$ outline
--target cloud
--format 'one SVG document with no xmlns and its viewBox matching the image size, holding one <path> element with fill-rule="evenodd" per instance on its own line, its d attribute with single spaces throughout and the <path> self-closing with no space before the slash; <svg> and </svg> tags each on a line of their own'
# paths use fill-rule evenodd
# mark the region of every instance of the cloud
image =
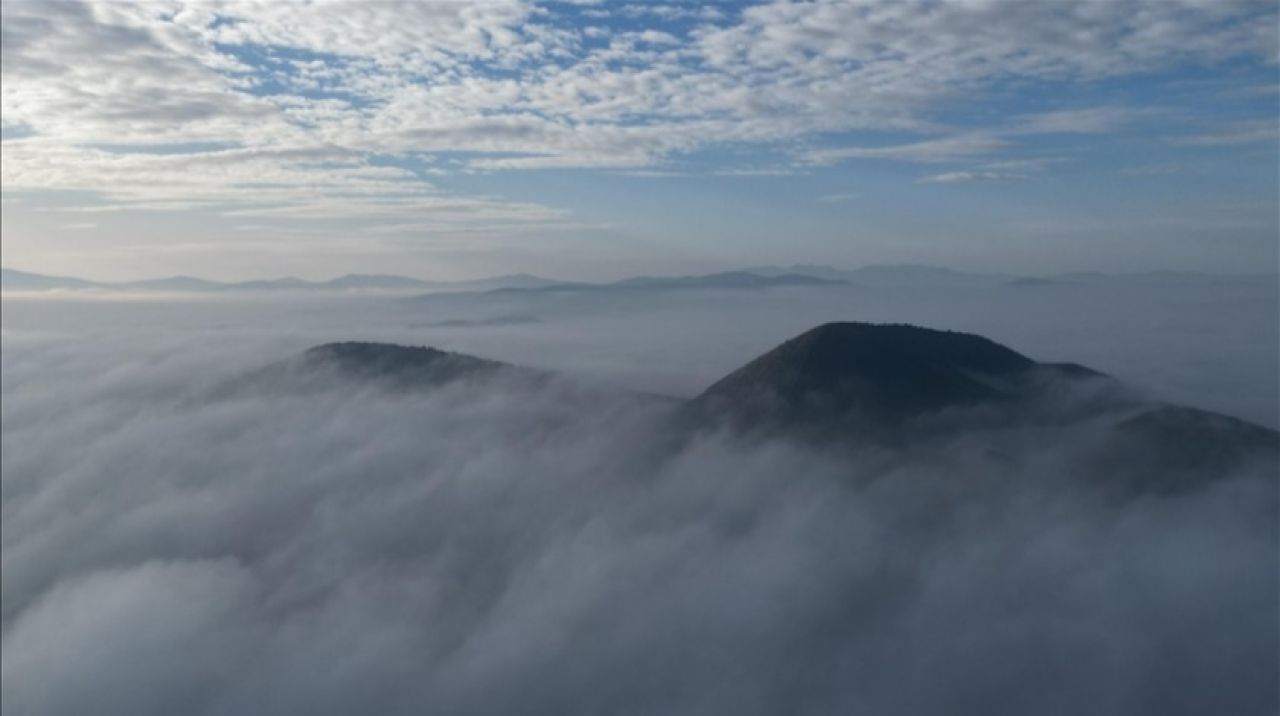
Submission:
<svg viewBox="0 0 1280 716">
<path fill-rule="evenodd" d="M 1097 134 L 1113 132 L 1140 117 L 1152 115 L 1156 111 L 1151 109 L 1140 111 L 1129 108 L 1115 107 L 1096 107 L 1082 109 L 1062 110 L 1024 115 L 1020 117 L 1008 131 L 1023 134 Z"/>
<path fill-rule="evenodd" d="M 1273 119 L 1239 122 L 1220 130 L 1175 138 L 1174 142 L 1179 144 L 1210 147 L 1219 146 L 1233 146 L 1266 143 L 1276 143 L 1280 138 L 1280 128 Z"/>
<path fill-rule="evenodd" d="M 652 17 L 667 21 L 686 19 L 697 19 L 711 21 L 722 19 L 725 15 L 719 8 L 713 5 L 705 5 L 699 6 L 692 4 L 681 5 L 671 4 L 628 4 L 620 7 L 620 14 L 630 18 Z"/>
<path fill-rule="evenodd" d="M 687 172 L 668 170 L 654 169 L 650 170 L 646 169 L 640 170 L 628 170 L 616 172 L 618 175 L 645 178 L 671 178 L 689 176 Z"/>
<path fill-rule="evenodd" d="M 730 168 L 717 170 L 712 173 L 717 176 L 750 177 L 791 176 L 805 172 L 791 167 L 761 167 L 757 168 L 743 167 Z"/>
<path fill-rule="evenodd" d="M 336 4 L 317 9 L 302 26 L 269 7 L 188 8 L 167 16 L 156 7 L 64 3 L 48 6 L 26 5 L 5 13 L 4 106 L 5 116 L 30 117 L 35 123 L 30 138 L 6 144 L 5 186 L 87 192 L 100 208 L 174 210 L 202 207 L 216 211 L 352 218 L 377 221 L 385 216 L 455 205 L 408 170 L 372 165 L 370 155 L 378 150 L 353 136 L 336 143 L 331 130 L 361 115 L 354 101 L 308 97 L 309 90 L 347 82 L 373 66 L 339 58 L 363 56 L 379 63 L 430 47 L 434 58 L 484 56 L 504 52 L 501 29 L 524 20 L 528 8 L 491 4 L 465 11 L 458 6 L 408 4 L 386 11 L 347 13 L 338 21 Z M 323 58 L 293 65 L 308 68 L 284 84 L 298 83 L 293 93 L 263 94 L 252 91 L 264 81 L 264 68 L 241 51 L 250 44 L 301 49 L 327 48 Z M 533 215 L 523 207 L 501 207 L 494 200 L 462 199 L 485 205 L 505 218 Z M 403 30 L 410 20 L 427 29 L 412 51 Z M 368 97 L 365 87 L 343 87 L 351 97 Z"/>
<path fill-rule="evenodd" d="M 959 171 L 943 173 L 929 176 L 917 180 L 921 183 L 958 183 L 1004 181 L 1025 178 L 1021 175 L 989 171 Z"/>
<path fill-rule="evenodd" d="M 587 158 L 575 155 L 549 155 L 475 159 L 467 162 L 467 166 L 471 169 L 484 171 L 507 170 L 570 169 L 643 167 L 652 164 L 652 157 L 640 154 L 626 156 L 610 155 Z"/>
<path fill-rule="evenodd" d="M 369 3 L 354 7 L 325 3 L 301 13 L 296 6 L 272 3 L 139 5 L 64 2 L 19 4 L 6 10 L 2 105 L 6 126 L 23 126 L 41 140 L 38 153 L 6 154 L 6 184 L 16 187 L 94 189 L 112 201 L 123 200 L 106 175 L 75 181 L 73 171 L 50 171 L 53 156 L 69 167 L 98 161 L 85 148 L 105 145 L 222 144 L 266 153 L 263 158 L 283 147 L 331 147 L 360 161 L 389 156 L 403 160 L 424 152 L 463 152 L 461 167 L 489 171 L 560 168 L 638 168 L 658 166 L 672 156 L 727 143 L 754 144 L 813 139 L 837 132 L 938 131 L 937 113 L 963 93 L 981 98 L 986 88 L 1009 79 L 1072 84 L 1196 63 L 1275 55 L 1274 8 L 1264 3 L 1109 3 L 1078 6 L 1034 2 L 1011 11 L 997 3 L 769 3 L 730 12 L 716 6 L 628 5 L 593 14 L 625 16 L 628 22 L 576 26 L 560 15 L 568 10 L 519 2 L 453 3 Z M 863 157 L 945 162 L 1005 148 L 995 136 L 937 138 L 899 146 L 821 147 L 802 154 L 807 161 L 825 163 Z M 1038 114 L 1021 118 L 1020 132 L 1101 132 L 1122 126 L 1130 110 L 1103 107 Z M 133 181 L 173 194 L 185 191 L 165 173 L 138 174 Z M 198 202 L 205 187 L 185 182 L 186 202 Z"/>
<path fill-rule="evenodd" d="M 815 198 L 814 201 L 820 203 L 845 203 L 853 200 L 857 198 L 859 194 L 853 193 L 838 193 L 823 195 Z"/>
<path fill-rule="evenodd" d="M 671 33 L 654 30 L 645 30 L 637 35 L 638 39 L 643 42 L 660 45 L 678 45 L 681 41 Z"/>
<path fill-rule="evenodd" d="M 879 159 L 926 163 L 955 161 L 993 153 L 1011 146 L 1008 141 L 996 137 L 981 135 L 962 135 L 894 145 L 870 147 L 839 147 L 811 150 L 805 153 L 804 160 L 817 164 L 827 164 L 854 159 Z"/>
<path fill-rule="evenodd" d="M 989 433 L 907 454 L 843 454 L 785 440 L 745 440 L 714 432 L 672 442 L 665 403 L 566 381 L 457 384 L 431 393 L 388 391 L 331 378 L 311 382 L 311 390 L 227 394 L 221 381 L 286 355 L 321 332 L 349 331 L 353 314 L 367 332 L 403 324 L 399 317 L 309 303 L 289 323 L 291 335 L 252 327 L 185 334 L 145 329 L 147 307 L 136 307 L 130 335 L 62 336 L 6 330 L 3 412 L 4 547 L 2 692 L 6 711 L 43 713 L 511 713 L 617 712 L 646 713 L 1026 713 L 1057 709 L 1105 714 L 1267 713 L 1275 710 L 1275 489 L 1270 475 L 1241 475 L 1189 494 L 1116 502 L 1082 486 L 1072 463 L 1097 438 L 1093 431 Z M 252 313 L 270 326 L 280 307 L 261 303 Z"/>
</svg>

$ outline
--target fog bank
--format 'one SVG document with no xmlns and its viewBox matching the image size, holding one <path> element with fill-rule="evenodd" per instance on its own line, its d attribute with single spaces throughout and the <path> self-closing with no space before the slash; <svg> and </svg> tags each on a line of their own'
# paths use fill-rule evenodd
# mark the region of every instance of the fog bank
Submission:
<svg viewBox="0 0 1280 716">
<path fill-rule="evenodd" d="M 622 321 L 619 307 L 567 300 L 558 314 L 543 303 L 526 303 L 539 322 L 419 329 L 417 322 L 476 318 L 508 307 L 476 303 L 461 308 L 372 301 L 264 304 L 5 306 L 3 366 L 3 707 L 6 714 L 464 713 L 1271 714 L 1277 710 L 1277 506 L 1274 473 L 1259 465 L 1180 494 L 1115 496 L 1075 472 L 1076 458 L 1099 438 L 1094 424 L 1049 433 L 1036 427 L 979 433 L 901 453 L 841 450 L 706 431 L 673 442 L 667 429 L 670 406 L 618 388 L 672 388 L 726 362 L 742 363 L 796 322 L 839 310 L 844 298 L 791 292 L 648 298 Z M 440 345 L 547 367 L 584 369 L 586 380 L 462 382 L 420 393 L 337 379 L 307 391 L 221 392 L 224 382 L 330 338 L 371 338 Z M 1172 346 L 1195 347 L 1209 335 L 1253 346 L 1243 326 L 1208 326 L 1207 317 L 1162 325 L 1163 338 L 1122 340 L 1140 310 L 1120 307 L 1109 315 L 1116 343 L 1090 349 L 1125 361 Z M 1004 330 L 1048 349 L 1065 342 L 1070 322 L 1043 327 L 1009 307 Z M 1223 352 L 1208 368 L 1248 375 L 1249 359 Z M 1162 363 L 1169 375 L 1204 358 L 1194 351 Z M 867 301 L 864 319 L 890 308 Z M 1081 352 L 1039 356 L 1082 361 Z M 928 314 L 923 302 L 895 308 Z"/>
</svg>

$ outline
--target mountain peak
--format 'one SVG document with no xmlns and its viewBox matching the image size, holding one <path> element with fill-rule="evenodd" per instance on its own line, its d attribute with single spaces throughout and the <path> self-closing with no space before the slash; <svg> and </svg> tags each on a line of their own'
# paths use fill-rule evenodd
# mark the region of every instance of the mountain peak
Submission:
<svg viewBox="0 0 1280 716">
<path fill-rule="evenodd" d="M 412 346 L 367 342 L 340 342 L 320 345 L 306 351 L 301 358 L 307 367 L 331 369 L 353 376 L 411 382 L 439 383 L 474 374 L 492 372 L 509 366 L 503 363 L 424 346 Z"/>
<path fill-rule="evenodd" d="M 935 364 L 944 362 L 968 369 L 992 373 L 1023 370 L 1035 364 L 1032 360 L 985 337 L 955 331 L 932 329 L 906 324 L 880 324 L 857 322 L 832 322 L 817 326 L 784 343 L 778 349 L 805 355 L 807 359 L 824 362 L 836 361 L 832 368 L 844 365 L 867 368 L 905 361 Z"/>
<path fill-rule="evenodd" d="M 850 419 L 873 425 L 885 425 L 951 407 L 1023 398 L 1029 393 L 1032 376 L 1048 373 L 1064 378 L 1100 375 L 1078 366 L 1067 368 L 1042 364 L 982 336 L 899 324 L 845 323 L 823 324 L 789 340 L 712 385 L 696 400 L 702 407 L 751 424 L 770 422 L 807 425 L 831 425 L 833 419 Z"/>
</svg>

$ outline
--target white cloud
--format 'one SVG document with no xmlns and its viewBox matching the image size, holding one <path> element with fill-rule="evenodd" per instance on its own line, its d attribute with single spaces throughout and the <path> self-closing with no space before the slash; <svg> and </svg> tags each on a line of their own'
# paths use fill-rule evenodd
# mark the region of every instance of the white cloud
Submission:
<svg viewBox="0 0 1280 716">
<path fill-rule="evenodd" d="M 639 169 L 635 170 L 622 170 L 614 173 L 619 175 L 643 178 L 671 178 L 689 176 L 687 172 L 669 170 L 653 169 Z"/>
<path fill-rule="evenodd" d="M 376 213 L 352 196 L 406 197 L 407 206 L 434 191 L 410 171 L 371 167 L 372 155 L 409 160 L 424 153 L 460 153 L 454 166 L 465 171 L 503 171 L 552 168 L 655 169 L 675 155 L 723 144 L 803 143 L 798 159 L 819 164 L 874 158 L 921 162 L 960 161 L 1011 148 L 1001 133 L 1102 132 L 1122 127 L 1133 113 L 1111 106 L 1043 113 L 962 135 L 946 136 L 935 111 L 961 95 L 978 99 L 992 82 L 1023 80 L 1071 83 L 1240 56 L 1275 58 L 1274 8 L 1266 4 L 1154 1 L 1133 3 L 835 2 L 765 4 L 733 12 L 717 6 L 633 5 L 586 13 L 629 17 L 625 32 L 603 22 L 579 29 L 548 21 L 557 10 L 518 2 L 450 3 L 317 3 L 306 7 L 278 2 L 16 3 L 5 6 L 1 105 L 5 126 L 29 129 L 32 136 L 5 142 L 5 186 L 90 191 L 119 206 L 282 206 L 280 211 L 314 215 L 322 202 L 370 220 Z M 198 152 L 183 160 L 137 156 L 105 157 L 91 147 L 197 144 L 235 147 L 242 153 Z M 911 132 L 930 138 L 888 146 L 823 147 L 815 138 L 853 130 Z M 1244 133 L 1186 138 L 1200 144 L 1258 141 L 1271 134 L 1253 127 Z M 296 151 L 332 152 L 331 164 L 310 164 L 293 156 Z M 677 31 L 674 20 L 698 23 Z"/>
<path fill-rule="evenodd" d="M 1063 110 L 1023 115 L 1006 131 L 1025 134 L 1098 134 L 1112 132 L 1141 117 L 1152 115 L 1158 111 L 1148 108 L 1141 111 L 1129 108 L 1113 107 L 1097 107 L 1093 108 Z"/>
<path fill-rule="evenodd" d="M 637 35 L 638 39 L 646 43 L 662 45 L 676 45 L 680 44 L 680 40 L 672 34 L 666 32 L 654 30 L 645 30 Z"/>
<path fill-rule="evenodd" d="M 988 171 L 957 171 L 928 176 L 917 181 L 921 183 L 940 183 L 944 184 L 955 183 L 1005 181 L 1022 178 L 1020 175 Z"/>
<path fill-rule="evenodd" d="M 963 135 L 902 144 L 870 147 L 866 146 L 839 147 L 811 150 L 804 154 L 804 160 L 817 164 L 828 164 L 853 159 L 883 159 L 926 163 L 954 161 L 992 153 L 1011 146 L 1009 142 L 992 136 L 980 135 Z"/>
<path fill-rule="evenodd" d="M 803 171 L 792 167 L 736 167 L 717 170 L 712 173 L 717 176 L 746 177 L 765 177 L 788 176 L 804 173 Z"/>
</svg>

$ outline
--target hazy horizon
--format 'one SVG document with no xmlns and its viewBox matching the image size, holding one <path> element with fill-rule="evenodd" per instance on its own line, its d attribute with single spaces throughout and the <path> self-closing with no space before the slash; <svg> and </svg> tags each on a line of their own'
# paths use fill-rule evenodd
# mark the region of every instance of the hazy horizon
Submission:
<svg viewBox="0 0 1280 716">
<path fill-rule="evenodd" d="M 283 273 L 212 276 L 195 271 L 158 275 L 133 275 L 121 278 L 107 279 L 93 275 L 54 275 L 6 265 L 0 268 L 44 277 L 78 279 L 100 284 L 125 284 L 172 278 L 189 278 L 217 283 L 231 284 L 282 279 L 296 279 L 316 283 L 356 276 L 406 278 L 426 283 L 453 284 L 510 276 L 528 276 L 566 283 L 607 283 L 634 278 L 689 278 L 728 273 L 755 273 L 765 270 L 793 270 L 801 276 L 815 270 L 851 273 L 864 269 L 925 269 L 971 275 L 1013 279 L 1028 278 L 1049 278 L 1092 275 L 1114 277 L 1164 275 L 1182 275 L 1215 278 L 1267 278 L 1280 275 L 1280 264 L 1274 269 L 1256 266 L 1254 270 L 1224 271 L 1151 269 L 1143 271 L 1048 271 L 1044 273 L 987 272 L 961 269 L 933 264 L 870 264 L 843 266 L 806 262 L 798 262 L 790 264 L 770 265 L 727 264 L 692 273 L 684 272 L 637 274 L 622 271 L 603 277 L 557 276 L 519 272 L 504 274 L 481 273 L 445 279 L 434 276 L 395 272 L 373 274 L 358 272 L 335 274 L 313 274 Z"/>
</svg>

